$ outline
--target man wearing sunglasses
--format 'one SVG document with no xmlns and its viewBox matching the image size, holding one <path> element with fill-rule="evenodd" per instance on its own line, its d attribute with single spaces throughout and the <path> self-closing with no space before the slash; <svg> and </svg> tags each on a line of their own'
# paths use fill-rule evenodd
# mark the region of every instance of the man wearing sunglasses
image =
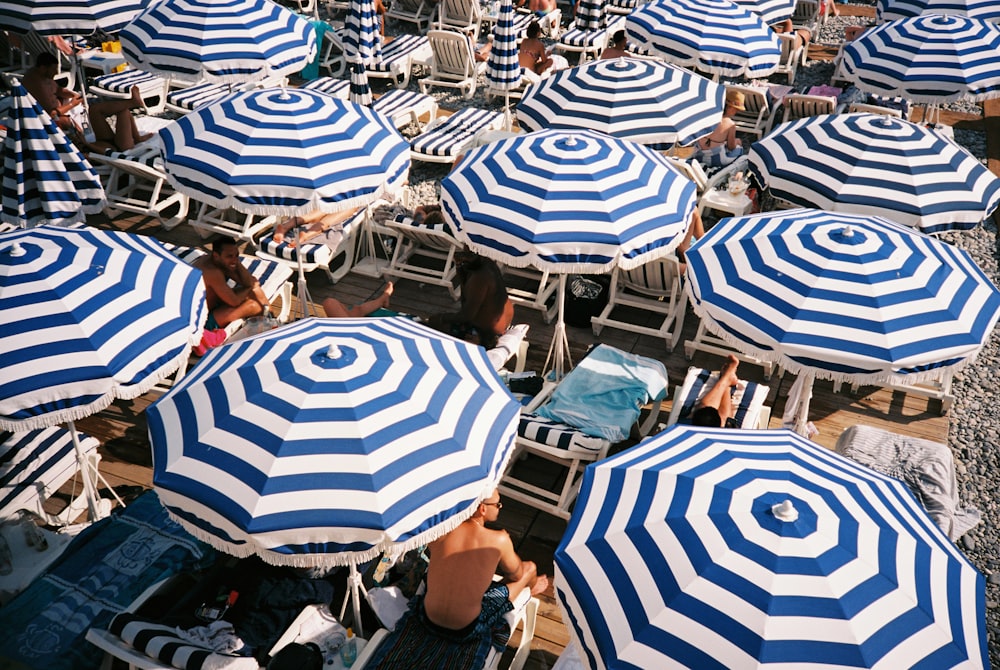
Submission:
<svg viewBox="0 0 1000 670">
<path fill-rule="evenodd" d="M 511 634 L 503 615 L 513 610 L 513 603 L 525 588 L 534 596 L 548 588 L 547 576 L 537 574 L 536 565 L 530 561 L 521 561 L 506 530 L 488 529 L 485 524 L 495 522 L 503 505 L 496 490 L 477 506 L 472 516 L 446 535 L 428 545 L 430 557 L 423 600 L 411 602 L 410 615 L 416 617 L 427 634 L 426 643 L 419 649 L 408 649 L 394 657 L 379 658 L 374 667 L 411 668 L 427 668 L 449 657 L 446 646 L 463 647 L 477 643 L 476 659 L 462 667 L 481 668 L 492 644 L 501 651 Z M 492 580 L 497 573 L 503 578 L 498 583 Z"/>
</svg>

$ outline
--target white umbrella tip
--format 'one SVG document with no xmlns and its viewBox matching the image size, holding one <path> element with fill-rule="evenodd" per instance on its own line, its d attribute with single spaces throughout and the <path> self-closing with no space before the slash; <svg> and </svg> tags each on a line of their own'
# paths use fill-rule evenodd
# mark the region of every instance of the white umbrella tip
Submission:
<svg viewBox="0 0 1000 670">
<path fill-rule="evenodd" d="M 772 514 L 779 520 L 787 522 L 795 522 L 798 518 L 798 513 L 793 504 L 790 500 L 786 499 L 780 503 L 776 504 L 771 507 Z"/>
<path fill-rule="evenodd" d="M 3 253 L 4 253 L 12 257 L 20 257 L 24 256 L 27 252 L 21 245 L 19 242 L 15 242 L 3 248 Z"/>
<path fill-rule="evenodd" d="M 335 344 L 331 344 L 327 349 L 325 354 L 326 358 L 332 360 L 336 360 L 342 357 L 342 352 L 339 346 Z"/>
<path fill-rule="evenodd" d="M 853 238 L 854 234 L 853 226 L 847 225 L 841 230 L 841 235 L 846 238 Z"/>
</svg>

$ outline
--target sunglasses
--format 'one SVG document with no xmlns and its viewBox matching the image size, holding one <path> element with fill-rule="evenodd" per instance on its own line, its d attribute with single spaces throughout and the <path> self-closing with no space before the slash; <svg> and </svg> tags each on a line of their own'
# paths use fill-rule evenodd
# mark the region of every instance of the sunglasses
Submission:
<svg viewBox="0 0 1000 670">
<path fill-rule="evenodd" d="M 499 501 L 494 503 L 488 502 L 482 502 L 481 504 L 489 506 L 495 506 L 499 512 L 501 508 L 502 510 L 503 503 Z"/>
</svg>

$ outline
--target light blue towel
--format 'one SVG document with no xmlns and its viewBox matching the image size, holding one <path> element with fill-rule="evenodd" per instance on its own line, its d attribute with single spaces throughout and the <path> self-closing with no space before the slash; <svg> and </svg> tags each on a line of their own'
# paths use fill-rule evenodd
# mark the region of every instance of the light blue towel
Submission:
<svg viewBox="0 0 1000 670">
<path fill-rule="evenodd" d="M 664 365 L 657 360 L 624 352 L 608 345 L 599 345 L 573 370 L 561 382 L 548 402 L 537 411 L 538 415 L 573 426 L 586 434 L 617 442 L 627 438 L 631 427 L 638 419 L 641 407 L 649 401 L 662 400 L 665 396 L 667 385 L 667 373 Z"/>
</svg>

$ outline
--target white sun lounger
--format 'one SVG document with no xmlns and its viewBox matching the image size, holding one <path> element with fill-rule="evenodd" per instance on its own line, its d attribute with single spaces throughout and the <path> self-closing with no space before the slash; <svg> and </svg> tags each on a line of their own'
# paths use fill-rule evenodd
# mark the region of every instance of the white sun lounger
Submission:
<svg viewBox="0 0 1000 670">
<path fill-rule="evenodd" d="M 400 35 L 382 47 L 382 58 L 380 62 L 365 69 L 369 78 L 391 79 L 396 88 L 403 89 L 407 87 L 413 65 L 427 63 L 433 55 L 426 36 L 408 35 Z"/>
<path fill-rule="evenodd" d="M 302 255 L 302 265 L 304 272 L 310 272 L 318 268 L 324 271 L 331 283 L 335 283 L 350 271 L 354 255 L 354 246 L 358 231 L 367 215 L 367 208 L 363 207 L 358 209 L 354 216 L 346 221 L 338 231 L 329 231 L 302 245 L 292 246 L 285 241 L 276 243 L 271 232 L 261 238 L 256 253 L 257 257 L 289 266 L 295 273 L 298 269 L 299 255 Z M 340 264 L 331 269 L 332 262 L 339 257 L 343 258 Z M 297 232 L 293 230 L 288 233 L 288 239 L 293 239 Z"/>
<path fill-rule="evenodd" d="M 411 159 L 432 162 L 450 163 L 472 146 L 479 133 L 488 130 L 498 130 L 503 127 L 504 118 L 502 113 L 468 107 L 446 117 L 438 117 L 431 121 L 422 133 L 411 140 Z"/>
<path fill-rule="evenodd" d="M 743 387 L 730 390 L 735 412 L 734 419 L 738 428 L 751 429 L 766 429 L 770 420 L 771 409 L 764 404 L 770 391 L 768 386 L 754 382 L 741 381 Z M 672 425 L 679 422 L 689 422 L 688 418 L 699 400 L 714 386 L 718 379 L 718 374 L 706 369 L 690 367 L 683 383 L 676 387 L 672 406 L 667 425 Z"/>
<path fill-rule="evenodd" d="M 162 227 L 169 230 L 186 219 L 189 209 L 189 197 L 174 190 L 168 181 L 158 147 L 153 145 L 134 149 L 127 152 L 113 152 L 107 155 L 92 153 L 87 157 L 99 172 L 102 167 L 107 169 L 107 176 L 102 179 L 107 197 L 106 213 L 112 218 L 122 211 L 156 218 Z"/>
</svg>

